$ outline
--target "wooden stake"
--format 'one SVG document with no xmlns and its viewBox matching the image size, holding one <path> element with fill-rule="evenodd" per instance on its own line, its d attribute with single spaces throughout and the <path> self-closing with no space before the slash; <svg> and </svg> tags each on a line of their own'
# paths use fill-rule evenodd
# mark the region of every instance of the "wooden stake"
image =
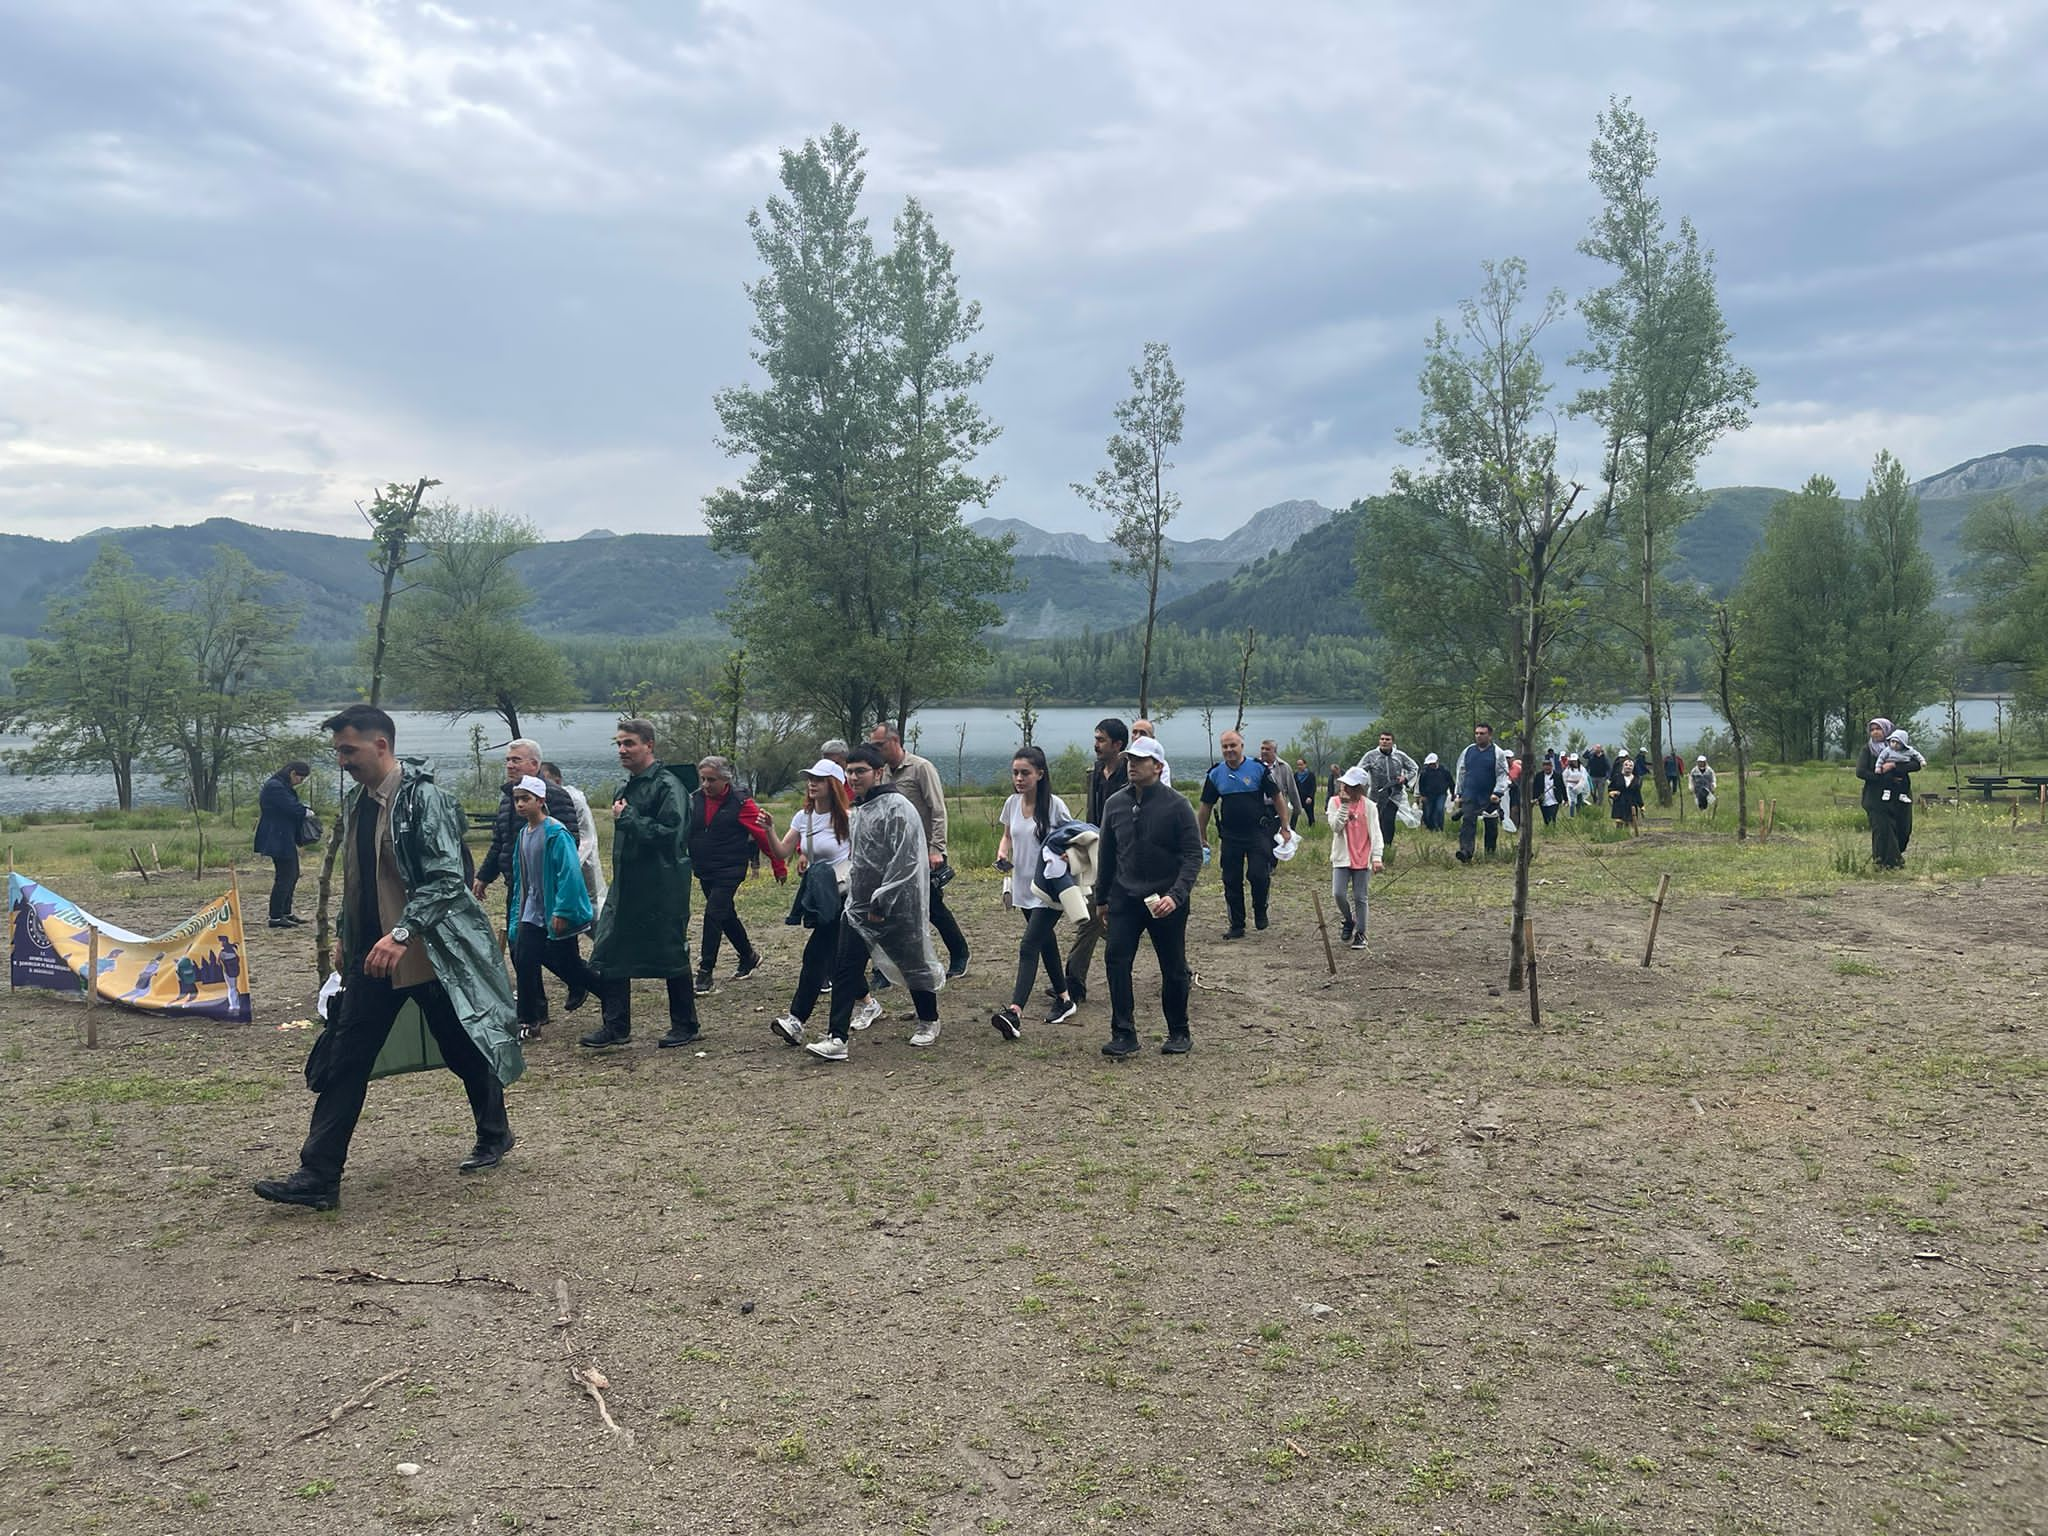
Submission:
<svg viewBox="0 0 2048 1536">
<path fill-rule="evenodd" d="M 162 873 L 162 867 L 160 855 L 157 845 L 152 841 L 149 845 L 151 849 L 153 865 L 158 873 Z"/>
<path fill-rule="evenodd" d="M 1323 948 L 1325 952 L 1328 974 L 1334 976 L 1337 971 L 1333 950 L 1329 939 L 1326 918 L 1320 902 L 1319 887 L 1312 883 L 1311 894 Z"/>
<path fill-rule="evenodd" d="M 1542 1028 L 1538 995 L 1538 981 L 1533 919 L 1525 918 L 1523 924 L 1523 947 L 1531 1022 L 1533 1027 Z"/>
<path fill-rule="evenodd" d="M 1668 872 L 1660 875 L 1657 895 L 1654 902 L 1641 967 L 1649 967 L 1671 878 Z"/>
<path fill-rule="evenodd" d="M 2048 783 L 2038 786 L 2039 819 L 2043 825 L 2048 825 Z"/>
<path fill-rule="evenodd" d="M 86 1044 L 89 1049 L 97 1048 L 97 1018 L 95 1004 L 98 987 L 99 931 L 94 924 L 88 928 L 88 957 L 85 1004 L 86 1012 Z"/>
<path fill-rule="evenodd" d="M 143 879 L 145 884 L 149 883 L 150 877 L 149 873 L 142 863 L 134 847 L 131 845 L 129 849 L 134 866 Z"/>
<path fill-rule="evenodd" d="M 1759 842 L 1766 842 L 1775 820 L 1775 798 L 1765 802 L 1763 822 L 1759 829 Z"/>
<path fill-rule="evenodd" d="M 205 833 L 203 827 L 197 833 L 197 847 L 195 863 L 195 884 L 203 878 L 205 851 Z"/>
</svg>

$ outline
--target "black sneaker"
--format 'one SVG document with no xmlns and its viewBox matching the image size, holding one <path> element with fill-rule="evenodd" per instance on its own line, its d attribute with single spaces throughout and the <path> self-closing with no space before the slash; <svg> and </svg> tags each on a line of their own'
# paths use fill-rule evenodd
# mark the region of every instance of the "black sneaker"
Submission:
<svg viewBox="0 0 2048 1536">
<path fill-rule="evenodd" d="M 657 1042 L 658 1048 L 665 1049 L 685 1047 L 696 1043 L 700 1034 L 700 1027 L 694 1022 L 687 1025 L 674 1025 Z"/>
<path fill-rule="evenodd" d="M 630 1042 L 630 1030 L 616 1030 L 608 1025 L 601 1025 L 599 1028 L 580 1037 L 579 1044 L 584 1047 L 598 1049 L 627 1044 Z"/>
<path fill-rule="evenodd" d="M 956 957 L 949 957 L 949 962 L 944 975 L 949 979 L 958 979 L 965 976 L 968 972 L 969 964 L 969 955 L 963 952 Z"/>
<path fill-rule="evenodd" d="M 268 920 L 267 926 L 272 929 L 289 929 L 295 925 L 283 918 L 273 918 Z"/>
<path fill-rule="evenodd" d="M 1350 943 L 1354 933 L 1354 925 L 1352 921 L 1347 919 L 1341 924 L 1340 943 Z"/>
<path fill-rule="evenodd" d="M 506 1154 L 516 1145 L 516 1136 L 508 1132 L 503 1141 L 488 1143 L 479 1141 L 474 1145 L 470 1155 L 458 1165 L 458 1172 L 472 1172 L 498 1165 Z"/>
<path fill-rule="evenodd" d="M 1269 925 L 1268 915 L 1264 913 L 1259 913 L 1255 915 L 1254 924 L 1255 928 L 1260 931 L 1266 930 Z"/>
<path fill-rule="evenodd" d="M 1134 1027 L 1113 1027 L 1109 1041 L 1101 1047 L 1101 1054 L 1114 1059 L 1122 1059 L 1136 1054 L 1140 1049 L 1140 1044 Z"/>
<path fill-rule="evenodd" d="M 763 957 L 760 952 L 756 951 L 742 960 L 732 980 L 738 981 L 746 979 L 763 965 Z"/>
<path fill-rule="evenodd" d="M 579 1010 L 583 1006 L 589 995 L 588 989 L 582 988 L 572 988 L 567 994 L 565 1001 L 565 1010 L 572 1013 Z"/>
<path fill-rule="evenodd" d="M 272 1203 L 300 1206 L 316 1210 L 332 1210 L 338 1207 L 338 1188 L 320 1180 L 302 1168 L 285 1179 L 267 1179 L 255 1181 L 251 1187 L 257 1196 Z"/>
<path fill-rule="evenodd" d="M 1006 1007 L 996 1009 L 991 1015 L 991 1025 L 1005 1040 L 1014 1041 L 1021 1038 L 1021 1017 Z"/>
<path fill-rule="evenodd" d="M 1222 938 L 1227 941 L 1242 940 L 1246 935 L 1245 929 L 1241 926 L 1235 926 L 1228 929 L 1223 933 Z"/>
<path fill-rule="evenodd" d="M 701 996 L 711 993 L 715 988 L 715 980 L 712 974 L 706 971 L 698 971 L 695 976 L 693 986 L 695 994 Z"/>
<path fill-rule="evenodd" d="M 1070 998 L 1066 1000 L 1054 999 L 1045 1021 L 1049 1025 L 1061 1024 L 1075 1017 L 1078 1012 L 1078 1003 Z"/>
<path fill-rule="evenodd" d="M 1185 1054 L 1191 1051 L 1191 1036 L 1186 1030 L 1178 1032 L 1169 1032 L 1168 1037 L 1161 1047 L 1161 1053 L 1169 1055 Z"/>
<path fill-rule="evenodd" d="M 294 914 L 286 914 L 282 920 L 286 925 L 295 927 L 307 925 L 307 920 Z"/>
</svg>

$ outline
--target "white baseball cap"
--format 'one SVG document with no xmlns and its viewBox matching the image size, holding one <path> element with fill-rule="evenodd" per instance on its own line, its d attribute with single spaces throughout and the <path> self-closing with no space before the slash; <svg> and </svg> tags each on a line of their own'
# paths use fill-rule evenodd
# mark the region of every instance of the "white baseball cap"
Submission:
<svg viewBox="0 0 2048 1536">
<path fill-rule="evenodd" d="M 829 778 L 842 784 L 846 782 L 844 769 L 837 763 L 828 758 L 822 758 L 805 770 L 803 776 L 809 778 Z"/>
<path fill-rule="evenodd" d="M 548 785 L 540 777 L 533 775 L 526 775 L 517 780 L 513 786 L 514 790 L 531 795 L 545 803 L 547 798 Z"/>
<path fill-rule="evenodd" d="M 1340 783 L 1354 787 L 1363 786 L 1369 782 L 1369 776 L 1367 772 L 1353 765 L 1340 776 Z"/>
<path fill-rule="evenodd" d="M 1145 736 L 1132 739 L 1124 750 L 1125 757 L 1143 757 L 1163 764 L 1167 761 L 1163 749 L 1154 737 Z"/>
</svg>

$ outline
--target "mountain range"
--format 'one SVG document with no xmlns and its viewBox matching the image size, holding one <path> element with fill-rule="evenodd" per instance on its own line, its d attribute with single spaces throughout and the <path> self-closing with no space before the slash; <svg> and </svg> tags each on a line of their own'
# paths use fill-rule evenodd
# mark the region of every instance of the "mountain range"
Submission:
<svg viewBox="0 0 2048 1536">
<path fill-rule="evenodd" d="M 231 545 L 278 578 L 275 599 L 300 611 L 302 638 L 332 642 L 355 635 L 378 588 L 366 541 L 215 519 L 195 525 L 104 530 L 64 542 L 0 533 L 0 635 L 31 636 L 40 628 L 45 601 L 75 586 L 103 538 L 119 541 L 148 575 L 191 579 L 211 564 L 215 544 Z M 1162 577 L 1163 618 L 1188 630 L 1238 631 L 1249 623 L 1275 634 L 1365 633 L 1374 625 L 1352 596 L 1357 515 L 1294 499 L 1260 509 L 1227 537 L 1168 541 L 1172 563 Z M 580 538 L 546 543 L 517 557 L 516 567 L 536 596 L 529 617 L 542 633 L 569 636 L 721 635 L 718 614 L 742 568 L 740 560 L 713 552 L 705 535 L 611 534 L 597 530 Z M 1113 546 L 1079 533 L 1050 532 L 1014 518 L 982 518 L 972 526 L 987 535 L 1013 535 L 1019 590 L 1001 596 L 1003 638 L 1019 640 L 1118 628 L 1143 619 L 1144 586 L 1112 568 Z M 2011 493 L 2028 507 L 2048 504 L 2048 446 L 2028 445 L 1972 459 L 1919 481 L 1924 540 L 1946 582 L 1960 558 L 1957 536 L 1968 510 L 1996 494 Z M 1738 486 L 1713 489 L 1676 539 L 1672 574 L 1723 592 L 1735 581 L 1782 489 Z"/>
</svg>

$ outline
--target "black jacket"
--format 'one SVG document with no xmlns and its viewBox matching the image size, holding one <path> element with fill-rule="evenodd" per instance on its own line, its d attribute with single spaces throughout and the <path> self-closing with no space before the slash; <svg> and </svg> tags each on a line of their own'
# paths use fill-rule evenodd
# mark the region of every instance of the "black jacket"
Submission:
<svg viewBox="0 0 2048 1536">
<path fill-rule="evenodd" d="M 259 797 L 260 815 L 253 842 L 253 851 L 260 855 L 277 858 L 296 854 L 299 845 L 298 838 L 307 810 L 285 770 L 281 769 L 263 781 Z"/>
<path fill-rule="evenodd" d="M 1128 770 L 1124 757 L 1120 754 L 1114 759 L 1111 773 L 1105 778 L 1100 771 L 1100 764 L 1093 766 L 1089 772 L 1086 821 L 1100 828 L 1105 807 L 1109 798 L 1128 785 Z"/>
<path fill-rule="evenodd" d="M 490 848 L 475 875 L 487 886 L 501 875 L 509 876 L 517 832 L 522 825 L 513 805 L 513 786 L 508 782 L 502 787 L 500 804 L 494 816 Z M 574 837 L 580 837 L 581 821 L 574 804 L 562 786 L 549 782 L 546 796 L 547 814 L 560 823 Z"/>
<path fill-rule="evenodd" d="M 1105 803 L 1098 846 L 1095 903 L 1101 906 L 1112 889 L 1138 901 L 1154 895 L 1172 895 L 1178 908 L 1185 910 L 1202 864 L 1202 845 L 1194 809 L 1183 795 L 1164 784 L 1157 784 L 1139 800 L 1135 787 L 1126 786 Z"/>
<path fill-rule="evenodd" d="M 692 793 L 687 802 L 687 815 L 693 864 L 700 883 L 712 885 L 745 879 L 757 844 L 740 816 L 747 799 L 736 787 L 729 787 L 716 811 L 706 820 L 707 800 L 701 789 Z"/>
</svg>

